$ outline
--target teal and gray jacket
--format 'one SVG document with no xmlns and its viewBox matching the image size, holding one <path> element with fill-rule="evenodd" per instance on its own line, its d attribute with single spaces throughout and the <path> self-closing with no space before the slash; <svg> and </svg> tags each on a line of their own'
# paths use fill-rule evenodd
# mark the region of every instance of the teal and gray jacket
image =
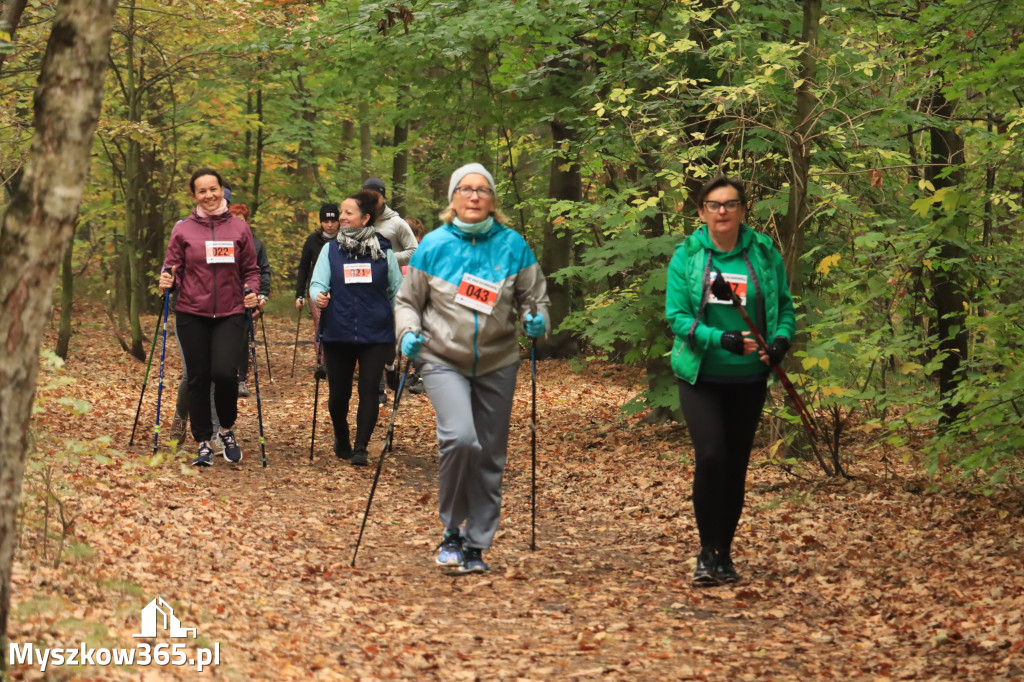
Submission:
<svg viewBox="0 0 1024 682">
<path fill-rule="evenodd" d="M 398 293 L 395 310 L 397 337 L 400 341 L 408 331 L 422 334 L 425 342 L 419 356 L 425 361 L 445 364 L 468 376 L 484 375 L 519 361 L 519 351 L 516 325 L 533 306 L 550 323 L 545 277 L 531 249 L 521 235 L 496 221 L 488 232 L 475 236 L 464 233 L 452 224 L 445 224 L 426 235 L 413 255 L 405 278 Z M 498 291 L 492 311 L 488 314 L 467 306 L 455 300 L 466 275 L 483 280 Z"/>
<path fill-rule="evenodd" d="M 708 325 L 707 312 L 713 260 L 720 258 L 742 258 L 750 281 L 747 309 L 769 344 L 777 335 L 792 340 L 795 332 L 795 313 L 782 258 L 769 237 L 753 230 L 744 224 L 741 228 L 736 248 L 728 254 L 722 254 L 713 247 L 706 226 L 702 226 L 677 247 L 669 266 L 666 300 L 666 315 L 674 335 L 671 365 L 675 376 L 692 384 L 697 380 L 702 362 L 711 350 L 720 348 L 722 335 L 727 330 Z"/>
</svg>

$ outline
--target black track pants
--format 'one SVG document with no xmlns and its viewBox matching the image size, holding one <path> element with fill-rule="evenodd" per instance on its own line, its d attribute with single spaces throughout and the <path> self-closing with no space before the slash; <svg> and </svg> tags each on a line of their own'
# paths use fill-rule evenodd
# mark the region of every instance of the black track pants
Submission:
<svg viewBox="0 0 1024 682">
<path fill-rule="evenodd" d="M 728 384 L 699 381 L 694 385 L 679 380 L 680 403 L 694 448 L 695 460 L 693 503 L 702 548 L 713 548 L 728 556 L 744 503 L 746 474 L 751 450 L 767 392 L 767 379 L 757 379 L 754 383 Z"/>
<path fill-rule="evenodd" d="M 357 361 L 359 366 L 358 394 L 359 398 L 356 419 L 356 432 L 353 449 L 366 449 L 379 415 L 378 386 L 384 366 L 394 358 L 394 344 L 354 344 L 326 341 L 321 344 L 329 386 L 329 409 L 336 439 L 346 442 L 349 432 L 347 419 L 354 372 Z"/>
<path fill-rule="evenodd" d="M 241 314 L 218 318 L 209 318 L 181 312 L 176 312 L 176 328 L 180 345 L 185 359 L 192 434 L 196 442 L 209 441 L 213 433 L 209 394 L 211 380 L 214 385 L 214 400 L 221 427 L 229 430 L 233 427 L 237 417 L 238 373 L 238 340 L 248 324 L 246 315 Z"/>
</svg>

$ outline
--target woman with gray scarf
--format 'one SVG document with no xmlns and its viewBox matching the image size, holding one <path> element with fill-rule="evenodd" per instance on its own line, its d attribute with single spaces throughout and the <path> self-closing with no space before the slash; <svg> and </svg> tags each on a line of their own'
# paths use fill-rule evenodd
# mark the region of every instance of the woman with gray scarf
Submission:
<svg viewBox="0 0 1024 682">
<path fill-rule="evenodd" d="M 373 193 L 362 191 L 342 201 L 339 216 L 340 227 L 335 241 L 324 246 L 314 268 L 309 294 L 321 312 L 320 331 L 329 388 L 329 409 L 334 427 L 336 456 L 358 466 L 368 464 L 367 447 L 379 414 L 378 381 L 386 364 L 393 359 L 395 343 L 393 304 L 402 280 L 400 267 L 387 239 L 377 234 L 374 228 L 377 198 Z M 350 439 L 347 417 L 355 365 L 359 363 L 359 396 L 354 444 Z"/>
</svg>

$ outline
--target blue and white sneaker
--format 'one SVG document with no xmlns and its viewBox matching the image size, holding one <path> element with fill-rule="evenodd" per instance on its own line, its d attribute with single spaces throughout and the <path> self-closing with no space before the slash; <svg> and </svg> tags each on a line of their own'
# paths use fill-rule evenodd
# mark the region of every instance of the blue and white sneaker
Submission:
<svg viewBox="0 0 1024 682">
<path fill-rule="evenodd" d="M 199 447 L 197 457 L 192 461 L 192 466 L 208 467 L 212 465 L 213 453 L 208 443 L 202 442 Z"/>
<path fill-rule="evenodd" d="M 219 436 L 224 445 L 223 457 L 230 463 L 237 463 L 242 460 L 243 454 L 234 436 L 233 431 L 220 432 Z"/>
<path fill-rule="evenodd" d="M 482 559 L 482 550 L 478 548 L 466 547 L 462 551 L 463 562 L 457 570 L 461 573 L 484 573 L 489 572 L 490 568 Z"/>
<path fill-rule="evenodd" d="M 458 530 L 453 531 L 446 530 L 440 546 L 440 550 L 436 559 L 436 564 L 442 566 L 460 566 L 463 562 L 463 539 Z"/>
</svg>

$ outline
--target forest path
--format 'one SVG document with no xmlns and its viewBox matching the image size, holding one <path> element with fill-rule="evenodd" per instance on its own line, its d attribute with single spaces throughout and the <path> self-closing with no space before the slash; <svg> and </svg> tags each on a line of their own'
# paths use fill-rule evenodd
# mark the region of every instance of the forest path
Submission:
<svg viewBox="0 0 1024 682">
<path fill-rule="evenodd" d="M 198 627 L 199 640 L 184 640 L 189 648 L 220 646 L 220 664 L 203 673 L 226 679 L 698 679 L 935 678 L 1010 679 L 1024 677 L 1024 586 L 1020 502 L 928 491 L 909 467 L 857 446 L 852 482 L 797 481 L 765 462 L 766 451 L 756 452 L 734 556 L 744 580 L 735 586 L 699 589 L 689 584 L 697 546 L 689 494 L 693 474 L 685 431 L 680 425 L 651 426 L 619 415 L 618 406 L 636 392 L 637 370 L 596 362 L 577 372 L 561 361 L 539 362 L 537 551 L 530 551 L 530 362 L 521 363 L 511 434 L 501 528 L 487 559 L 490 575 L 452 576 L 432 563 L 442 529 L 436 513 L 436 436 L 428 396 L 404 395 L 396 423 L 394 451 L 386 460 L 355 567 L 349 565 L 391 410 L 382 409 L 367 468 L 355 468 L 332 456 L 326 382 L 322 383 L 314 462 L 308 460 L 313 397 L 311 334 L 305 319 L 294 380 L 289 376 L 296 319 L 267 318 L 274 383 L 269 382 L 260 346 L 260 385 L 269 467 L 260 466 L 255 394 L 241 401 L 236 431 L 246 456 L 239 466 L 218 458 L 210 469 L 189 468 L 194 448 L 150 462 L 159 357 L 155 358 L 134 449 L 126 450 L 145 367 L 124 355 L 101 323 L 78 326 L 65 371 L 43 370 L 34 429 L 38 442 L 24 497 L 24 514 L 14 580 L 10 641 L 55 646 L 135 647 L 139 641 L 140 609 L 158 595 L 171 604 L 184 627 Z M 20 664 L 11 672 L 14 679 L 191 679 L 197 675 L 188 667 L 33 668 Z M 54 491 L 73 520 L 58 569 L 52 567 L 59 532 L 51 496 L 50 540 L 43 541 L 43 474 L 50 464 Z M 170 421 L 180 368 L 174 340 L 168 339 L 162 423 Z M 90 411 L 70 419 L 64 398 L 90 401 Z M 91 441 L 109 435 L 111 451 Z"/>
</svg>

